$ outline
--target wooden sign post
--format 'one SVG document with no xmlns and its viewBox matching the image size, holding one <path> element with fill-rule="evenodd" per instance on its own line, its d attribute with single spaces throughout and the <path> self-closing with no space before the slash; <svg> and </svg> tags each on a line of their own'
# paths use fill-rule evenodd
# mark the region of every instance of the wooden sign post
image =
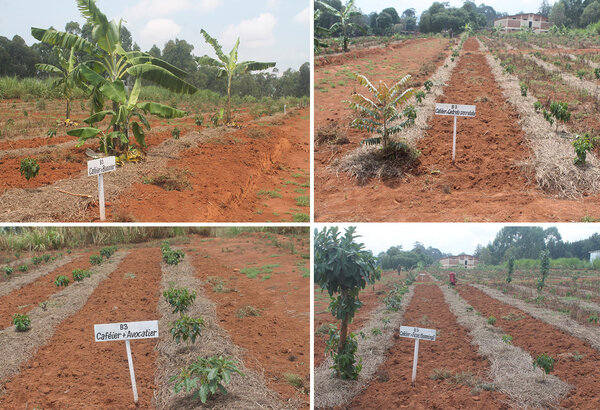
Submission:
<svg viewBox="0 0 600 410">
<path fill-rule="evenodd" d="M 138 396 L 134 370 L 131 353 L 130 340 L 153 338 L 158 338 L 158 321 L 146 321 L 122 323 L 102 324 L 98 324 L 94 325 L 94 334 L 96 342 L 116 341 L 123 340 L 125 341 L 131 381 L 134 399 L 134 403 L 138 404 Z"/>
<path fill-rule="evenodd" d="M 458 116 L 475 117 L 476 111 L 476 106 L 472 105 L 446 104 L 440 103 L 436 103 L 435 108 L 435 115 L 445 115 L 454 117 L 453 139 L 452 158 L 452 163 L 456 162 L 455 161 L 456 147 L 456 139 L 457 117 Z"/>
<path fill-rule="evenodd" d="M 418 327 L 400 326 L 400 337 L 412 338 L 415 339 L 415 344 L 413 361 L 412 376 L 412 383 L 414 386 L 416 379 L 416 373 L 418 360 L 419 340 L 426 340 L 435 341 L 436 335 L 436 330 L 434 329 L 416 328 Z"/>
<path fill-rule="evenodd" d="M 113 157 L 108 157 L 100 158 L 88 161 L 88 176 L 98 175 L 99 204 L 100 214 L 100 220 L 103 221 L 105 220 L 105 210 L 104 187 L 103 174 L 109 172 L 116 171 L 116 157 L 112 156 Z"/>
</svg>

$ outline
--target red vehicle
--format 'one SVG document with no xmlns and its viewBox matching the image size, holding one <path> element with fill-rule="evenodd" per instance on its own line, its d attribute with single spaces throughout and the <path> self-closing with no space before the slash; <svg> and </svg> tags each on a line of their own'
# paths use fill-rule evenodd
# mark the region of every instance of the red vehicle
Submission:
<svg viewBox="0 0 600 410">
<path fill-rule="evenodd" d="M 451 285 L 454 286 L 456 285 L 456 276 L 455 272 L 450 272 L 449 275 L 449 280 Z"/>
</svg>

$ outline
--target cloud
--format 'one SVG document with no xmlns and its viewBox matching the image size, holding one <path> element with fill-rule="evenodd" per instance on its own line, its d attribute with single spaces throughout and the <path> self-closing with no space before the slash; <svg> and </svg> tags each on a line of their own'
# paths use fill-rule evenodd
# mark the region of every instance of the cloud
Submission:
<svg viewBox="0 0 600 410">
<path fill-rule="evenodd" d="M 237 25 L 228 25 L 220 37 L 224 45 L 234 45 L 239 36 L 245 47 L 256 48 L 270 46 L 275 44 L 275 37 L 273 31 L 277 21 L 275 17 L 269 13 L 264 13 L 254 19 L 244 20 Z"/>
<path fill-rule="evenodd" d="M 161 46 L 169 40 L 174 39 L 181 30 L 180 26 L 170 19 L 159 18 L 148 21 L 141 32 L 141 43 L 146 44 L 157 44 Z"/>
<path fill-rule="evenodd" d="M 293 17 L 294 22 L 300 23 L 303 24 L 308 24 L 310 21 L 310 11 L 308 7 L 307 7 Z"/>
<path fill-rule="evenodd" d="M 201 0 L 197 1 L 185 0 L 171 0 L 167 1 L 163 0 L 141 0 L 135 5 L 126 9 L 125 10 L 124 14 L 127 19 L 156 18 L 165 16 L 180 12 L 197 10 L 201 13 L 207 13 L 217 8 L 222 2 L 222 0 Z"/>
</svg>

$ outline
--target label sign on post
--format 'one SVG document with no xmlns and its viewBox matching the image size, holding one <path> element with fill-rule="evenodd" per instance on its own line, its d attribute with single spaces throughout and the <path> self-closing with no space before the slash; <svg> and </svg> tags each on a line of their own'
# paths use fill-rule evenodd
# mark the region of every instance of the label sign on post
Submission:
<svg viewBox="0 0 600 410">
<path fill-rule="evenodd" d="M 152 321 L 129 322 L 123 323 L 101 324 L 94 325 L 94 336 L 96 342 L 119 341 L 124 340 L 126 345 L 126 350 L 128 361 L 134 399 L 134 403 L 138 404 L 138 396 L 131 353 L 130 340 L 154 338 L 158 338 L 158 321 Z"/>
<path fill-rule="evenodd" d="M 438 115 L 454 116 L 453 141 L 452 158 L 452 162 L 455 163 L 456 143 L 456 138 L 457 116 L 475 117 L 476 113 L 476 106 L 474 105 L 447 104 L 441 103 L 436 103 L 435 108 L 435 114 Z"/>
<path fill-rule="evenodd" d="M 434 329 L 416 328 L 418 327 L 400 326 L 400 337 L 412 338 L 415 339 L 415 344 L 413 361 L 412 376 L 412 384 L 414 384 L 416 380 L 416 372 L 418 360 L 419 340 L 423 339 L 424 340 L 435 341 L 436 335 L 436 330 Z"/>
<path fill-rule="evenodd" d="M 103 174 L 109 172 L 116 171 L 116 157 L 112 156 L 113 157 L 108 157 L 96 159 L 88 161 L 88 176 L 92 176 L 97 175 L 98 177 L 99 206 L 100 212 L 100 220 L 103 221 L 105 220 L 105 208 L 104 191 Z"/>
</svg>

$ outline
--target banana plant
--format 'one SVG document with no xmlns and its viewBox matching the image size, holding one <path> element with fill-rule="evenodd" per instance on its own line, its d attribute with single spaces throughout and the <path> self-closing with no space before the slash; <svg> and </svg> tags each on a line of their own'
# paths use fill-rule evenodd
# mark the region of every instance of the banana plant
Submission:
<svg viewBox="0 0 600 410">
<path fill-rule="evenodd" d="M 331 34 L 330 30 L 319 26 L 317 26 L 317 22 L 320 17 L 322 13 L 320 9 L 314 11 L 314 48 L 317 52 L 322 48 L 327 48 L 329 44 L 320 41 L 317 35 L 329 35 Z"/>
<path fill-rule="evenodd" d="M 238 62 L 238 49 L 240 42 L 239 37 L 233 48 L 228 55 L 224 54 L 221 46 L 216 39 L 212 38 L 203 28 L 200 33 L 204 36 L 205 41 L 212 46 L 218 58 L 218 60 L 206 55 L 202 57 L 197 58 L 197 61 L 200 66 L 206 66 L 218 68 L 219 70 L 217 78 L 227 75 L 227 95 L 226 124 L 231 123 L 231 84 L 233 76 L 251 72 L 264 70 L 275 66 L 276 62 L 258 62 L 252 61 Z"/>
<path fill-rule="evenodd" d="M 71 99 L 74 89 L 77 88 L 77 60 L 74 47 L 70 47 L 70 54 L 68 59 L 64 57 L 61 48 L 54 46 L 53 50 L 57 56 L 59 64 L 60 65 L 56 66 L 49 64 L 35 64 L 36 69 L 53 74 L 57 74 L 61 77 L 53 83 L 52 88 L 59 88 L 66 99 L 66 119 L 70 119 L 70 107 Z"/>
<path fill-rule="evenodd" d="M 355 0 L 349 0 L 341 10 L 336 9 L 323 1 L 317 0 L 316 3 L 326 9 L 330 13 L 337 17 L 340 21 L 333 24 L 329 29 L 330 33 L 335 33 L 341 30 L 342 34 L 343 48 L 344 53 L 348 51 L 348 41 L 349 43 L 348 33 L 349 29 L 357 29 L 365 33 L 365 29 L 361 26 L 350 21 L 351 17 L 361 16 L 361 13 L 355 8 L 354 4 Z"/>
<path fill-rule="evenodd" d="M 78 147 L 82 146 L 86 141 L 92 138 L 100 138 L 100 148 L 105 155 L 116 151 L 114 142 L 120 142 L 124 147 L 129 145 L 129 129 L 133 134 L 137 143 L 142 147 L 146 147 L 144 128 L 150 131 L 150 126 L 144 114 L 151 114 L 163 118 L 177 118 L 185 116 L 185 112 L 159 103 L 138 101 L 141 89 L 141 78 L 137 78 L 129 95 L 122 81 L 109 82 L 103 77 L 84 66 L 81 70 L 82 74 L 93 87 L 97 88 L 110 99 L 118 103 L 118 110 L 105 110 L 97 112 L 83 121 L 91 126 L 66 131 L 68 135 L 79 137 Z M 111 117 L 110 122 L 106 130 L 101 130 L 93 125 L 102 122 L 107 117 Z M 115 124 L 119 124 L 118 128 L 114 129 Z"/>
<path fill-rule="evenodd" d="M 95 0 L 76 0 L 77 6 L 81 14 L 92 27 L 92 42 L 74 34 L 50 29 L 31 28 L 31 32 L 33 37 L 45 43 L 63 48 L 71 48 L 78 52 L 84 52 L 91 56 L 90 60 L 79 65 L 78 77 L 92 95 L 92 114 L 87 123 L 94 123 L 93 119 L 112 115 L 111 126 L 113 131 L 106 135 L 107 141 L 102 148 L 117 153 L 127 150 L 131 117 L 140 113 L 138 109 L 151 114 L 171 118 L 181 116 L 182 111 L 156 103 L 145 103 L 150 105 L 137 104 L 141 86 L 141 80 L 146 80 L 175 93 L 195 93 L 197 89 L 182 79 L 186 73 L 164 61 L 142 52 L 136 51 L 127 52 L 122 48 L 120 35 L 122 20 L 109 21 L 96 5 Z M 93 132 L 86 128 L 70 131 L 71 135 L 75 135 L 81 138 L 92 138 Z M 143 133 L 135 121 L 130 126 L 137 140 L 143 147 Z M 112 110 L 102 115 L 105 99 L 112 100 Z M 125 84 L 135 83 L 131 92 Z M 147 122 L 140 119 L 141 123 L 148 129 Z"/>
<path fill-rule="evenodd" d="M 407 75 L 391 87 L 381 80 L 376 88 L 364 75 L 354 74 L 356 80 L 370 91 L 373 97 L 368 97 L 358 93 L 353 93 L 347 102 L 352 109 L 358 111 L 359 117 L 354 119 L 350 125 L 352 127 L 381 135 L 381 137 L 368 139 L 362 142 L 370 145 L 381 144 L 385 150 L 390 142 L 390 136 L 398 133 L 408 126 L 413 124 L 416 117 L 416 112 L 413 106 L 409 105 L 401 113 L 397 108 L 400 104 L 407 101 L 414 93 L 414 89 L 405 87 L 411 76 Z M 403 122 L 393 124 L 394 122 L 406 118 Z"/>
</svg>

